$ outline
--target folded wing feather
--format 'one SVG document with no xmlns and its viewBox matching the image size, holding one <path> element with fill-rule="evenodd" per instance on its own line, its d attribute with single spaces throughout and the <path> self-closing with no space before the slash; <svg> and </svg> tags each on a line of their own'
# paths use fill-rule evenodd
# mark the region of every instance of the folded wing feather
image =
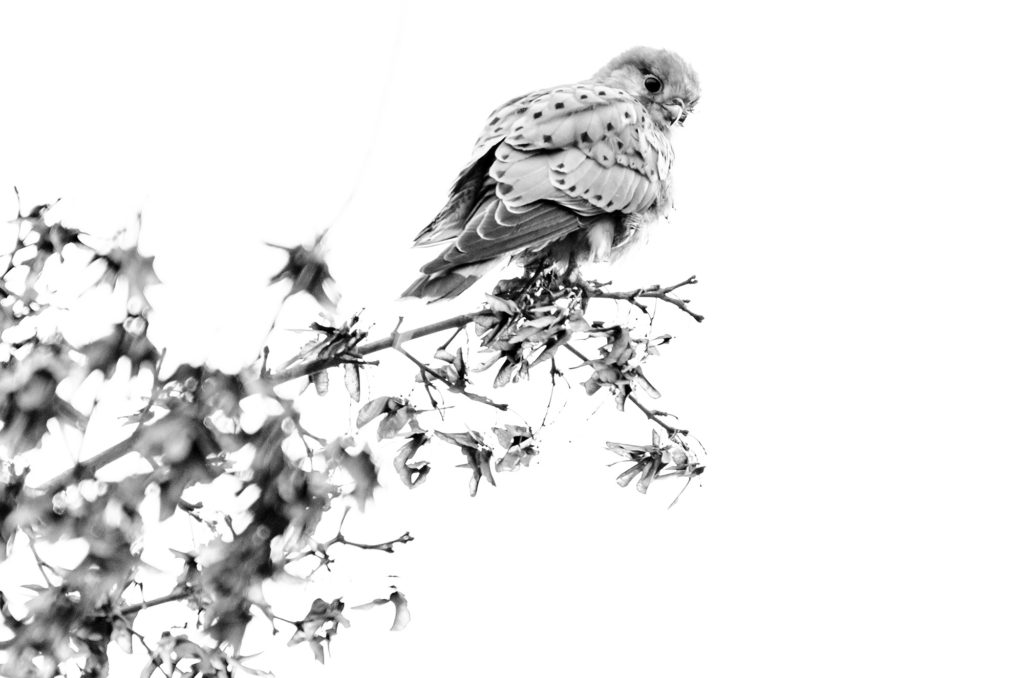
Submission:
<svg viewBox="0 0 1024 678">
<path fill-rule="evenodd" d="M 448 248 L 421 270 L 430 277 L 503 255 L 537 249 L 591 224 L 611 213 L 636 214 L 652 209 L 663 192 L 660 179 L 673 157 L 666 135 L 655 129 L 641 103 L 626 92 L 592 83 L 535 92 L 512 100 L 495 111 L 476 145 L 470 166 L 461 173 L 447 206 L 417 238 L 417 244 L 450 243 Z"/>
</svg>

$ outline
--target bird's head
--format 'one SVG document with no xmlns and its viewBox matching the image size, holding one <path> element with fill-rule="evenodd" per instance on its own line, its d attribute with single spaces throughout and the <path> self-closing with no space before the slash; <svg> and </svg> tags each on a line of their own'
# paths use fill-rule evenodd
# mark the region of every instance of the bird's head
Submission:
<svg viewBox="0 0 1024 678">
<path fill-rule="evenodd" d="M 596 73 L 593 80 L 619 88 L 633 95 L 645 105 L 655 123 L 667 130 L 675 123 L 681 125 L 698 101 L 700 93 L 698 79 L 693 69 L 672 51 L 645 47 L 634 47 L 618 56 Z"/>
</svg>

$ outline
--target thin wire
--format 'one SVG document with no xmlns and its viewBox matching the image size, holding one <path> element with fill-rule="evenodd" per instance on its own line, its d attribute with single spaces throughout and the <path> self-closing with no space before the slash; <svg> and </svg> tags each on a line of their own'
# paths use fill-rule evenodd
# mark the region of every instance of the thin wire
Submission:
<svg viewBox="0 0 1024 678">
<path fill-rule="evenodd" d="M 398 51 L 404 37 L 408 7 L 408 0 L 403 0 L 398 17 L 397 26 L 389 53 L 385 75 L 385 84 L 382 91 L 382 96 L 378 97 L 370 135 L 370 140 L 359 162 L 355 178 L 346 197 L 335 216 L 328 223 L 327 231 L 331 229 L 340 222 L 344 214 L 352 204 L 362 185 L 368 167 L 378 145 L 384 112 L 391 100 L 394 87 Z"/>
</svg>

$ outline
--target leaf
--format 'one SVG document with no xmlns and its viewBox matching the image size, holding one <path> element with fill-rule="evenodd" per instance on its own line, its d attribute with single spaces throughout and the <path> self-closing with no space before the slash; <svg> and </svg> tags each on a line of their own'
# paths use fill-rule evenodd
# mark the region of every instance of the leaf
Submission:
<svg viewBox="0 0 1024 678">
<path fill-rule="evenodd" d="M 313 385 L 318 396 L 325 396 L 329 390 L 329 377 L 326 370 L 322 370 L 320 371 L 309 375 L 309 380 Z"/>
<path fill-rule="evenodd" d="M 486 361 L 477 367 L 471 369 L 474 372 L 482 372 L 488 369 L 504 356 L 500 351 L 496 351 L 491 354 Z"/>
<path fill-rule="evenodd" d="M 410 488 L 415 487 L 425 480 L 430 470 L 429 463 L 422 461 L 409 463 L 411 459 L 419 449 L 427 442 L 428 438 L 425 433 L 415 433 L 407 439 L 407 441 L 398 452 L 394 461 L 395 468 L 399 476 L 405 485 Z"/>
<path fill-rule="evenodd" d="M 639 462 L 628 469 L 617 476 L 616 481 L 619 486 L 624 487 L 628 485 L 632 480 L 635 477 L 640 473 L 643 468 L 643 462 Z"/>
<path fill-rule="evenodd" d="M 496 427 L 492 429 L 500 444 L 507 452 L 495 465 L 496 471 L 516 471 L 523 467 L 528 467 L 533 458 L 540 453 L 532 438 L 533 432 L 527 427 L 516 425 L 510 425 L 503 427 Z"/>
<path fill-rule="evenodd" d="M 498 439 L 500 444 L 506 449 L 517 443 L 517 439 L 523 439 L 532 437 L 532 432 L 528 427 L 517 425 L 507 425 L 503 427 L 493 427 L 492 430 Z"/>
<path fill-rule="evenodd" d="M 650 382 L 638 367 L 635 371 L 635 375 L 633 381 L 634 383 L 638 383 L 643 390 L 653 399 L 657 399 L 661 397 L 660 393 Z"/>
<path fill-rule="evenodd" d="M 371 498 L 374 492 L 379 485 L 377 468 L 370 454 L 365 449 L 354 455 L 349 453 L 342 447 L 340 439 L 331 443 L 328 447 L 330 451 L 325 450 L 352 479 L 355 484 L 355 488 L 346 494 L 354 497 L 360 510 L 364 510 L 366 501 Z"/>
<path fill-rule="evenodd" d="M 495 470 L 504 472 L 520 470 L 519 468 L 528 467 L 534 457 L 539 454 L 539 450 L 532 443 L 512 446 L 508 451 L 495 465 Z"/>
<path fill-rule="evenodd" d="M 569 341 L 572 335 L 569 331 L 562 330 L 549 339 L 545 344 L 545 348 L 533 362 L 532 365 L 535 366 L 543 361 L 553 357 L 559 348 Z"/>
<path fill-rule="evenodd" d="M 318 662 L 324 663 L 325 653 L 323 644 L 331 639 L 339 627 L 349 628 L 350 622 L 342 615 L 345 605 L 340 599 L 328 603 L 318 597 L 312 604 L 308 613 L 300 622 L 296 623 L 296 632 L 287 643 L 290 647 L 304 642 L 308 643 Z"/>
<path fill-rule="evenodd" d="M 534 336 L 542 332 L 542 328 L 540 328 L 527 325 L 522 327 L 513 335 L 508 339 L 509 343 L 521 343 L 528 340 Z"/>
<path fill-rule="evenodd" d="M 383 440 L 395 437 L 406 424 L 413 420 L 414 412 L 408 405 L 404 405 L 389 413 L 381 422 L 378 428 L 378 439 Z"/>
<path fill-rule="evenodd" d="M 511 301 L 507 299 L 489 294 L 485 294 L 485 300 L 489 308 L 493 311 L 504 313 L 510 316 L 516 316 L 519 312 L 519 308 Z"/>
<path fill-rule="evenodd" d="M 546 328 L 562 319 L 557 315 L 551 314 L 553 315 L 546 315 L 528 320 L 523 323 L 524 325 L 539 328 Z M 533 309 L 535 313 L 538 309 Z"/>
<path fill-rule="evenodd" d="M 299 293 L 309 294 L 323 306 L 331 310 L 336 307 L 340 296 L 336 291 L 335 282 L 323 258 L 321 245 L 319 240 L 311 246 L 298 246 L 290 248 L 272 244 L 269 246 L 286 251 L 287 260 L 283 267 L 271 277 L 271 284 L 281 281 L 291 281 L 291 288 L 288 293 L 289 296 Z"/>
<path fill-rule="evenodd" d="M 511 380 L 517 364 L 510 358 L 505 360 L 505 361 L 499 370 L 494 380 L 493 385 L 496 389 L 502 387 L 508 384 Z"/>
<path fill-rule="evenodd" d="M 151 678 L 156 669 L 161 666 L 163 662 L 159 659 L 158 655 L 154 653 L 149 662 L 144 666 L 139 675 L 139 678 Z"/>
<path fill-rule="evenodd" d="M 71 244 L 81 245 L 80 235 L 82 231 L 66 227 L 60 222 L 56 222 L 49 226 L 41 219 L 34 224 L 34 229 L 40 232 L 40 239 L 36 246 L 41 254 L 56 254 L 63 262 L 63 250 L 66 245 Z"/>
<path fill-rule="evenodd" d="M 593 328 L 589 322 L 580 314 L 573 315 L 567 324 L 567 328 L 572 332 L 584 332 L 591 331 Z"/>
<path fill-rule="evenodd" d="M 466 380 L 466 364 L 462 348 L 459 348 L 456 353 L 454 359 L 451 363 L 451 367 L 455 372 L 458 378 L 457 381 L 461 382 Z"/>
<path fill-rule="evenodd" d="M 116 642 L 119 648 L 127 654 L 131 654 L 133 650 L 133 639 L 130 632 L 130 628 L 124 619 L 117 615 L 113 620 L 111 639 Z"/>
<path fill-rule="evenodd" d="M 472 432 L 466 432 L 448 433 L 439 431 L 435 431 L 435 435 L 442 440 L 450 444 L 462 447 L 476 447 L 481 441 L 477 433 L 475 437 Z"/>
<path fill-rule="evenodd" d="M 499 319 L 492 315 L 486 314 L 479 314 L 474 319 L 478 336 L 500 322 Z"/>
<path fill-rule="evenodd" d="M 631 347 L 630 335 L 627 329 L 620 327 L 616 327 L 612 333 L 606 361 L 610 364 L 620 364 L 628 360 Z"/>
<path fill-rule="evenodd" d="M 354 607 L 351 609 L 362 610 L 392 603 L 395 607 L 395 617 L 390 631 L 399 631 L 405 628 L 408 624 L 410 620 L 410 614 L 408 608 L 408 602 L 405 596 L 400 592 L 395 589 L 388 598 L 378 598 Z"/>
<path fill-rule="evenodd" d="M 395 590 L 388 599 L 395 605 L 395 616 L 394 621 L 390 630 L 395 631 L 403 630 L 408 624 L 411 618 L 408 606 L 407 598 L 400 592 Z"/>
<path fill-rule="evenodd" d="M 456 359 L 455 355 L 443 349 L 438 349 L 434 355 L 434 359 L 449 363 L 454 363 Z"/>
<path fill-rule="evenodd" d="M 470 480 L 470 495 L 475 496 L 481 478 L 486 479 L 490 484 L 495 485 L 494 479 L 490 466 L 490 461 L 493 455 L 492 450 L 485 444 L 481 435 L 475 431 L 448 433 L 435 430 L 434 434 L 440 439 L 450 444 L 458 446 L 467 459 L 467 463 L 459 466 L 472 469 L 473 474 Z"/>
<path fill-rule="evenodd" d="M 620 412 L 625 410 L 625 403 L 630 391 L 629 386 L 623 386 L 614 390 L 616 406 Z"/>
<path fill-rule="evenodd" d="M 345 383 L 352 402 L 358 402 L 360 398 L 361 389 L 359 365 L 355 363 L 348 362 L 344 363 L 345 379 Z"/>
<path fill-rule="evenodd" d="M 651 483 L 660 469 L 660 465 L 656 459 L 647 459 L 645 463 L 642 474 L 636 485 L 636 490 L 642 494 L 646 493 Z"/>
<path fill-rule="evenodd" d="M 85 356 L 87 371 L 100 370 L 109 380 L 121 357 L 128 357 L 131 367 L 131 375 L 136 376 L 144 365 L 154 369 L 160 358 L 160 353 L 148 338 L 144 329 L 140 332 L 131 332 L 123 324 L 114 326 L 107 335 L 88 344 L 78 350 Z"/>
<path fill-rule="evenodd" d="M 360 428 L 384 412 L 387 408 L 391 397 L 387 396 L 381 396 L 370 401 L 361 408 L 357 417 L 356 426 Z"/>
<path fill-rule="evenodd" d="M 467 464 L 461 466 L 470 468 L 474 474 L 471 477 L 469 485 L 470 491 L 470 496 L 476 496 L 481 479 L 486 479 L 493 487 L 496 484 L 490 467 L 490 462 L 493 452 L 484 446 L 474 447 L 463 446 L 461 449 L 467 460 Z"/>
<path fill-rule="evenodd" d="M 107 269 L 105 276 L 110 284 L 115 284 L 118 279 L 123 280 L 127 285 L 130 305 L 134 306 L 133 312 L 140 313 L 148 310 L 152 307 L 145 294 L 148 287 L 161 282 L 154 272 L 154 257 L 146 257 L 141 255 L 136 245 L 128 248 L 115 248 L 105 254 L 97 254 L 93 260 L 103 262 Z"/>
</svg>

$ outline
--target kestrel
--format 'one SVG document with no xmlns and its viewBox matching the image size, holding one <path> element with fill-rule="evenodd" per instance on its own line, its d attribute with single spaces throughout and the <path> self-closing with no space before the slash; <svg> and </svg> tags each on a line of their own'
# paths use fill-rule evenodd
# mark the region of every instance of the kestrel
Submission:
<svg viewBox="0 0 1024 678">
<path fill-rule="evenodd" d="M 513 259 L 525 265 L 541 264 L 562 271 L 573 270 L 579 262 L 614 259 L 636 241 L 645 226 L 659 218 L 671 204 L 670 172 L 674 155 L 670 140 L 671 127 L 682 124 L 699 99 L 697 75 L 676 53 L 637 46 L 616 57 L 591 78 L 576 84 L 541 90 L 513 99 L 494 111 L 476 143 L 471 160 L 457 178 L 444 209 L 415 238 L 416 247 L 446 243 L 448 247 L 421 269 L 423 274 L 403 295 L 433 299 L 453 298 L 466 290 L 489 269 Z"/>
</svg>

